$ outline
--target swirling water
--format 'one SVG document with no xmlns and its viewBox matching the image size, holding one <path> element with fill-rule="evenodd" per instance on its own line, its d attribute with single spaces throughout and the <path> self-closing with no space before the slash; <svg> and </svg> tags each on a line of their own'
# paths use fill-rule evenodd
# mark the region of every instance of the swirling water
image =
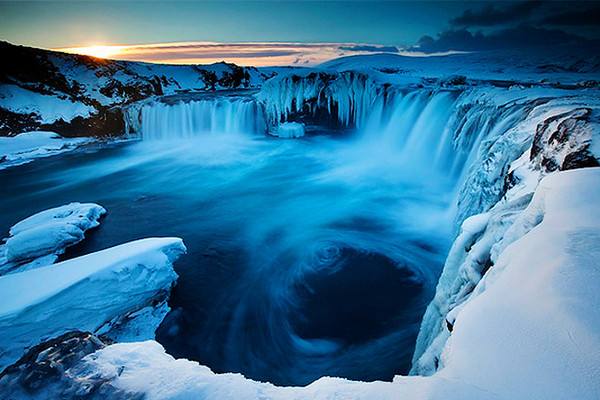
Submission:
<svg viewBox="0 0 600 400">
<path fill-rule="evenodd" d="M 407 134 L 400 147 L 412 142 L 413 150 L 406 156 L 375 132 L 387 132 L 389 128 L 381 125 L 361 133 L 341 137 L 319 136 L 298 140 L 280 140 L 244 133 L 211 133 L 181 140 L 136 141 L 93 147 L 66 155 L 50 158 L 0 173 L 0 186 L 13 188 L 0 203 L 0 223 L 4 229 L 33 212 L 72 201 L 94 201 L 110 211 L 102 223 L 84 242 L 68 251 L 65 257 L 73 257 L 144 236 L 182 236 L 190 252 L 174 266 L 180 277 L 170 301 L 172 309 L 156 336 L 171 355 L 197 360 L 218 372 L 240 372 L 251 378 L 283 385 L 304 385 L 324 375 L 366 380 L 387 379 L 408 371 L 421 316 L 432 297 L 452 230 L 451 202 L 455 179 L 423 167 L 429 161 L 416 158 L 428 144 Z M 447 96 L 436 100 L 432 114 L 445 110 L 454 99 Z M 407 124 L 415 127 L 423 113 L 415 113 Z"/>
</svg>

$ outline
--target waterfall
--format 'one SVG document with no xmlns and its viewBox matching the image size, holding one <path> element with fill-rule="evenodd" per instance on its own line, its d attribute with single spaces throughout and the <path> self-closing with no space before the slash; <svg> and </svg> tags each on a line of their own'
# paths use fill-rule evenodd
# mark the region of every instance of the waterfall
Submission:
<svg viewBox="0 0 600 400">
<path fill-rule="evenodd" d="M 147 104 L 130 109 L 126 114 L 126 125 L 128 129 L 137 132 L 145 140 L 180 139 L 191 138 L 202 135 L 229 134 L 251 134 L 262 133 L 266 130 L 262 111 L 257 103 L 251 99 L 243 98 L 220 97 L 170 104 L 159 102 Z"/>
<path fill-rule="evenodd" d="M 280 125 L 299 126 L 290 123 L 307 118 L 309 124 L 320 125 L 323 114 L 327 114 L 341 125 L 355 129 L 355 135 L 361 142 L 358 147 L 371 146 L 372 153 L 369 157 L 400 164 L 407 174 L 448 183 L 453 193 L 457 223 L 482 210 L 501 193 L 503 183 L 496 180 L 486 183 L 486 175 L 481 175 L 481 163 L 495 164 L 490 148 L 496 141 L 524 120 L 534 104 L 518 98 L 518 92 L 508 97 L 514 99 L 503 102 L 503 97 L 495 99 L 486 88 L 444 87 L 414 88 L 385 85 L 359 73 L 347 72 L 336 74 L 310 72 L 304 76 L 282 75 L 268 80 L 255 96 L 216 95 L 199 99 L 177 102 L 160 101 L 133 104 L 125 110 L 125 126 L 128 133 L 134 132 L 145 140 L 190 138 L 203 135 L 244 134 L 258 134 L 278 132 Z M 468 187 L 479 188 L 475 192 Z"/>
</svg>

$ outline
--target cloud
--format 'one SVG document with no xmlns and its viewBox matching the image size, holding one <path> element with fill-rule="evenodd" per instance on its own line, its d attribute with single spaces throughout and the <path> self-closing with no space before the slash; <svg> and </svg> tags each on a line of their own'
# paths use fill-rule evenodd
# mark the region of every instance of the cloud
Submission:
<svg viewBox="0 0 600 400">
<path fill-rule="evenodd" d="M 466 29 L 450 30 L 440 33 L 436 39 L 430 36 L 423 36 L 416 45 L 409 50 L 430 53 L 452 51 L 476 51 L 510 49 L 531 49 L 550 46 L 571 45 L 575 46 L 588 45 L 598 45 L 597 41 L 591 40 L 559 30 L 540 28 L 526 25 L 522 25 L 517 27 L 498 30 L 487 34 L 480 32 L 473 33 Z"/>
<path fill-rule="evenodd" d="M 301 65 L 315 65 L 345 55 L 349 52 L 353 54 L 366 54 L 374 52 L 399 52 L 398 47 L 359 43 L 305 43 L 283 42 L 248 42 L 230 43 L 208 42 L 180 42 L 176 43 L 158 43 L 138 45 L 128 45 L 102 46 L 110 49 L 110 58 L 117 59 L 161 63 L 184 64 L 208 64 L 223 61 L 250 66 Z M 89 54 L 86 49 L 93 49 L 99 46 L 88 46 L 54 49 L 72 53 Z"/>
<path fill-rule="evenodd" d="M 398 47 L 392 46 L 386 46 L 364 45 L 356 45 L 352 46 L 340 46 L 340 50 L 356 52 L 376 52 L 391 53 L 395 53 L 399 52 Z"/>
<path fill-rule="evenodd" d="M 538 23 L 547 25 L 568 26 L 595 26 L 600 27 L 600 5 L 592 5 L 591 7 L 587 4 L 583 4 L 578 2 L 574 2 L 570 6 L 569 10 L 567 10 L 549 15 L 540 19 Z M 577 9 L 571 9 L 573 8 L 579 8 Z"/>
<path fill-rule="evenodd" d="M 524 21 L 530 16 L 533 11 L 541 5 L 541 1 L 526 1 L 503 7 L 498 7 L 492 4 L 489 4 L 480 9 L 476 10 L 468 9 L 461 15 L 450 20 L 451 25 L 459 27 L 472 27 L 477 26 L 484 27 L 500 25 L 516 22 Z"/>
</svg>

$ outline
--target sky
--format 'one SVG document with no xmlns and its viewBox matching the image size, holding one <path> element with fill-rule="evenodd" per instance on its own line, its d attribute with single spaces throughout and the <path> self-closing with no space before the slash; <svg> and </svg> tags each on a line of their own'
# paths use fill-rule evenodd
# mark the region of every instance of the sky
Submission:
<svg viewBox="0 0 600 400">
<path fill-rule="evenodd" d="M 111 58 L 174 63 L 206 63 L 224 60 L 244 65 L 269 65 L 314 64 L 340 56 L 384 51 L 410 55 L 441 54 L 457 51 L 477 51 L 508 47 L 534 47 L 549 44 L 587 44 L 600 38 L 600 2 L 547 3 L 538 1 L 486 2 L 466 1 L 461 2 L 327 1 L 226 1 L 212 2 L 200 1 L 172 2 L 146 1 L 35 1 L 0 1 L 0 39 L 19 44 L 89 54 Z"/>
</svg>

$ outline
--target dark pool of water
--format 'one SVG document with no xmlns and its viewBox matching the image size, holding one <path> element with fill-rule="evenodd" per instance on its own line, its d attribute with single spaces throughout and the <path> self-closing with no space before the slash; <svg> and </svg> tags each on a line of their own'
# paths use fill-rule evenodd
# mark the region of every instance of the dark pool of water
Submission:
<svg viewBox="0 0 600 400">
<path fill-rule="evenodd" d="M 171 143 L 127 143 L 84 150 L 45 159 L 0 172 L 3 195 L 0 201 L 0 229 L 6 232 L 11 225 L 35 212 L 74 201 L 99 203 L 109 211 L 98 228 L 90 232 L 84 242 L 68 250 L 63 258 L 70 258 L 140 238 L 155 236 L 182 236 L 189 252 L 174 265 L 180 277 L 169 302 L 173 310 L 157 332 L 157 339 L 172 355 L 196 360 L 219 372 L 240 372 L 253 379 L 288 385 L 304 385 L 324 375 L 366 380 L 389 379 L 408 370 L 420 319 L 431 297 L 447 245 L 449 223 L 446 191 L 439 188 L 439 182 L 429 182 L 389 161 L 357 149 L 358 144 L 321 138 L 298 141 L 282 141 L 233 137 Z"/>
</svg>

